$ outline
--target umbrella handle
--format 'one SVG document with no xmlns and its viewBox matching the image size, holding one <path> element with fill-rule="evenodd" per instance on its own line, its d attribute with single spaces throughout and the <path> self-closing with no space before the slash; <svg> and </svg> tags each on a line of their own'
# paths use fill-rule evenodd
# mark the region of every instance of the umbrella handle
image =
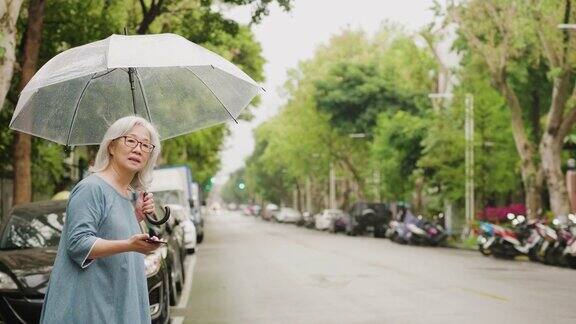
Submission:
<svg viewBox="0 0 576 324">
<path fill-rule="evenodd" d="M 153 225 L 161 225 L 167 222 L 170 217 L 171 211 L 170 213 L 170 209 L 168 206 L 164 206 L 165 216 L 160 220 L 155 220 L 151 218 L 151 214 L 145 214 L 147 221 Z M 148 192 L 144 192 L 144 197 L 147 193 Z"/>
</svg>

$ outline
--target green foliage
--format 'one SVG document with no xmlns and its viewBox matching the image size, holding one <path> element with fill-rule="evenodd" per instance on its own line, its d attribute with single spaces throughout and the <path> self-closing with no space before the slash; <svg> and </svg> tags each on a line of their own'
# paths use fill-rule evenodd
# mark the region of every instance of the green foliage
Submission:
<svg viewBox="0 0 576 324">
<path fill-rule="evenodd" d="M 182 0 L 166 0 L 149 29 L 151 33 L 169 32 L 179 34 L 216 52 L 237 65 L 258 82 L 264 79 L 262 50 L 249 26 L 242 25 L 221 15 L 212 1 Z M 114 33 L 121 34 L 126 26 L 129 34 L 133 34 L 143 19 L 141 2 L 134 0 L 96 0 L 92 1 L 63 0 L 47 3 L 45 8 L 44 25 L 39 63 L 39 67 L 57 54 L 67 49 L 105 38 Z M 206 182 L 220 167 L 219 151 L 227 131 L 226 126 L 220 125 L 192 134 L 163 142 L 163 158 L 166 163 L 186 163 L 193 169 L 195 179 L 201 183 Z M 33 140 L 33 153 L 42 157 L 33 159 L 33 183 L 34 197 L 49 197 L 55 186 L 61 184 L 64 179 L 62 157 L 58 155 L 56 149 L 43 140 Z M 0 166 L 3 173 L 9 173 L 12 150 L 12 133 L 7 126 L 11 118 L 11 114 L 18 98 L 19 75 L 15 73 L 5 109 L 0 113 L 0 122 L 7 127 L 1 127 L 0 136 L 0 157 L 4 157 Z M 253 5 L 253 21 L 258 22 L 266 15 L 271 1 L 257 0 L 226 0 L 225 3 L 240 6 Z M 18 30 L 25 30 L 27 15 L 24 7 Z M 277 0 L 278 5 L 285 10 L 290 10 L 291 0 Z M 151 1 L 144 1 L 147 7 L 151 6 Z M 22 34 L 18 34 L 18 42 L 22 41 Z M 254 99 L 253 104 L 257 104 L 260 99 Z"/>
<path fill-rule="evenodd" d="M 430 116 L 428 135 L 423 141 L 424 149 L 423 157 L 418 161 L 418 166 L 424 169 L 427 177 L 427 188 L 437 192 L 440 197 L 456 201 L 464 198 L 465 177 L 464 179 L 465 148 L 464 127 L 465 93 L 474 94 L 475 150 L 475 181 L 477 197 L 480 206 L 508 203 L 521 188 L 519 162 L 511 131 L 509 113 L 504 100 L 498 92 L 492 88 L 489 77 L 483 67 L 475 62 L 468 62 L 463 68 L 459 76 L 461 83 L 455 90 L 455 96 L 450 105 L 446 105 L 438 112 Z"/>
<path fill-rule="evenodd" d="M 32 170 L 32 185 L 34 196 L 34 200 L 50 199 L 56 188 L 64 176 L 65 172 L 65 166 L 62 162 L 64 156 L 63 147 L 59 145 L 40 139 L 35 138 L 32 152 L 33 159 Z"/>
<path fill-rule="evenodd" d="M 409 196 L 413 188 L 412 175 L 421 156 L 422 147 L 421 143 L 426 135 L 427 124 L 426 119 L 416 116 L 404 111 L 399 111 L 390 117 L 387 113 L 381 113 L 378 118 L 378 123 L 375 130 L 376 132 L 372 146 L 372 159 L 375 167 L 379 169 L 381 174 L 381 185 L 386 197 L 390 200 L 398 200 L 409 201 Z"/>
<path fill-rule="evenodd" d="M 379 113 L 384 112 L 391 114 L 401 110 L 416 114 L 420 114 L 430 106 L 427 96 L 433 84 L 433 79 L 429 77 L 436 68 L 431 55 L 425 50 L 418 48 L 412 39 L 399 31 L 393 25 L 379 32 L 373 41 L 360 48 L 371 51 L 359 62 L 344 61 L 335 63 L 329 71 L 328 75 L 316 83 L 317 92 L 316 99 L 320 110 L 328 112 L 331 117 L 331 124 L 341 131 L 351 133 L 369 133 L 375 125 Z"/>
<path fill-rule="evenodd" d="M 186 164 L 192 168 L 194 180 L 201 184 L 209 180 L 218 170 L 220 166 L 219 151 L 226 133 L 226 129 L 225 125 L 218 125 L 187 135 L 181 136 L 167 140 L 162 143 L 162 153 L 163 161 L 167 164 Z"/>
</svg>

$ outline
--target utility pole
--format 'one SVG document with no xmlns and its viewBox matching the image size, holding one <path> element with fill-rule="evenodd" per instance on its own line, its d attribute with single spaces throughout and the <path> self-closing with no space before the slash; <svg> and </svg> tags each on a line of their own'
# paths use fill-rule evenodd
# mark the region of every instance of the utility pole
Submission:
<svg viewBox="0 0 576 324">
<path fill-rule="evenodd" d="M 465 155 L 466 195 L 466 234 L 469 234 L 473 219 L 474 219 L 475 203 L 474 180 L 474 99 L 472 94 L 466 94 L 465 103 L 465 129 L 466 151 Z"/>
<path fill-rule="evenodd" d="M 336 182 L 335 171 L 333 163 L 331 161 L 330 166 L 330 172 L 329 176 L 330 180 L 329 189 L 330 193 L 329 194 L 330 197 L 329 202 L 330 209 L 335 209 L 336 207 Z"/>
<path fill-rule="evenodd" d="M 312 208 L 311 185 L 311 181 L 309 175 L 306 179 L 306 186 L 305 190 L 306 196 L 306 211 L 310 213 L 312 213 Z"/>
</svg>

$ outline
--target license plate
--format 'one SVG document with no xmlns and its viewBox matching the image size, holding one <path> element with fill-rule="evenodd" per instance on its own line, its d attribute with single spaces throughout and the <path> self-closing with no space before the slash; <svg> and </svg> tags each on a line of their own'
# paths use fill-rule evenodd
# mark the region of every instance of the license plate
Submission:
<svg viewBox="0 0 576 324">
<path fill-rule="evenodd" d="M 366 229 L 368 231 L 373 231 L 374 230 L 374 226 L 367 226 Z"/>
</svg>

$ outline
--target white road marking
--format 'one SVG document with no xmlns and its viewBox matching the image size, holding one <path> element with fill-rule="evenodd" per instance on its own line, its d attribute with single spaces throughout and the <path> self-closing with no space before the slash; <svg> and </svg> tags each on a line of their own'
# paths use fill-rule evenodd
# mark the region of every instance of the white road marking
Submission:
<svg viewBox="0 0 576 324">
<path fill-rule="evenodd" d="M 193 280 L 194 269 L 196 262 L 196 256 L 194 253 L 190 258 L 186 267 L 186 277 L 185 282 L 179 302 L 176 306 L 172 307 L 172 309 L 185 309 L 188 303 L 191 291 Z"/>
<path fill-rule="evenodd" d="M 184 317 L 183 316 L 179 316 L 177 317 L 173 317 L 171 321 L 171 324 L 182 324 L 184 319 Z"/>
</svg>

